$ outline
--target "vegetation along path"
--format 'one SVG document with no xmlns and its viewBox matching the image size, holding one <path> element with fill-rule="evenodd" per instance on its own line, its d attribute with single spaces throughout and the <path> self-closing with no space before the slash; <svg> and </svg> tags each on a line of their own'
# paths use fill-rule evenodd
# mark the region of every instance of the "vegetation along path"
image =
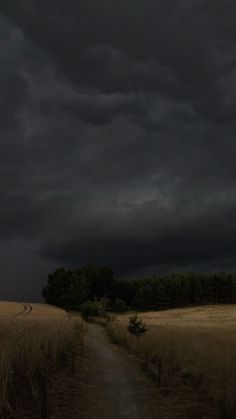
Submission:
<svg viewBox="0 0 236 419">
<path fill-rule="evenodd" d="M 118 347 L 110 342 L 105 330 L 100 325 L 88 324 L 88 331 L 85 346 L 85 353 L 83 362 L 83 366 L 80 372 L 81 385 L 80 414 L 80 419 L 94 419 L 98 418 L 107 419 L 161 419 L 169 417 L 164 415 L 159 416 L 160 410 L 160 406 L 156 403 L 154 383 L 143 373 L 140 367 L 125 357 Z"/>
</svg>

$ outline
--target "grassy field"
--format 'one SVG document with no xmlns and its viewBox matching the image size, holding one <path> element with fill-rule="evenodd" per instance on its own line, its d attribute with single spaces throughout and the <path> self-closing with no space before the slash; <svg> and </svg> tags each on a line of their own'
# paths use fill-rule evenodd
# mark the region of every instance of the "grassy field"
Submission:
<svg viewBox="0 0 236 419">
<path fill-rule="evenodd" d="M 129 315 L 120 315 L 108 325 L 109 332 L 114 341 L 118 342 L 135 352 L 137 356 L 145 360 L 146 365 L 156 366 L 156 372 L 160 367 L 162 372 L 161 385 L 167 386 L 171 377 L 178 377 L 180 383 L 193 387 L 195 392 L 204 393 L 214 405 L 218 418 L 231 419 L 236 418 L 236 357 L 235 353 L 236 343 L 236 305 L 223 305 L 211 306 L 169 310 L 160 312 L 150 312 L 139 314 L 146 324 L 148 330 L 146 334 L 138 340 L 127 332 L 127 327 Z"/>
<path fill-rule="evenodd" d="M 218 305 L 154 312 L 148 312 L 139 314 L 147 326 L 147 333 L 138 340 L 126 331 L 130 314 L 117 315 L 113 321 L 107 322 L 109 332 L 113 340 L 131 350 L 154 376 L 162 394 L 167 401 L 166 413 L 168 418 L 168 407 L 169 403 L 177 417 L 192 419 L 200 418 L 229 419 L 236 419 L 236 305 Z M 75 390 L 75 382 L 79 383 L 81 369 L 76 367 L 76 362 L 83 359 L 81 355 L 85 327 L 80 317 L 69 315 L 63 310 L 43 304 L 0 302 L 0 417 L 7 419 L 32 419 L 60 417 L 74 418 L 72 410 L 73 403 L 77 403 L 79 387 Z M 66 401 L 63 399 L 68 382 L 68 396 Z M 74 371 L 77 376 L 73 378 Z M 51 410 L 50 416 L 47 410 Z"/>
<path fill-rule="evenodd" d="M 58 371 L 65 370 L 66 374 L 73 372 L 76 353 L 82 345 L 84 330 L 83 322 L 77 317 L 70 316 L 64 311 L 48 305 L 23 303 L 0 302 L 0 417 L 7 418 L 22 418 L 47 417 L 47 411 L 49 407 L 48 392 Z"/>
</svg>

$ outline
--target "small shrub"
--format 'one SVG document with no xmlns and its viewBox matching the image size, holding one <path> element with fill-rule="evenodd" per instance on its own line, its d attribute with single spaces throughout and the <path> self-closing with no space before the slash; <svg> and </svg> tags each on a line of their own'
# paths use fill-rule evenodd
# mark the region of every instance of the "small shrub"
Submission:
<svg viewBox="0 0 236 419">
<path fill-rule="evenodd" d="M 146 326 L 143 322 L 141 318 L 140 320 L 137 315 L 136 315 L 129 318 L 129 323 L 127 328 L 130 334 L 131 334 L 137 337 L 138 338 L 144 335 L 147 330 Z"/>
<path fill-rule="evenodd" d="M 89 300 L 87 301 L 81 305 L 80 309 L 82 317 L 85 319 L 86 319 L 91 316 L 97 316 L 99 311 L 99 307 L 97 302 L 95 301 L 91 301 Z"/>
<path fill-rule="evenodd" d="M 80 308 L 81 314 L 84 319 L 88 319 L 90 317 L 104 317 L 106 316 L 106 312 L 109 302 L 106 297 L 102 298 L 104 299 L 99 300 L 95 300 L 93 301 L 89 300 L 82 304 Z"/>
</svg>

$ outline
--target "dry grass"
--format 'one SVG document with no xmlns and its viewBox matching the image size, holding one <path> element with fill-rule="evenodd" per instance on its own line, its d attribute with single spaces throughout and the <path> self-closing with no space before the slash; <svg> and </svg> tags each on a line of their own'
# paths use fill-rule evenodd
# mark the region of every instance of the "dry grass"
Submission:
<svg viewBox="0 0 236 419">
<path fill-rule="evenodd" d="M 43 417 L 43 412 L 47 407 L 47 387 L 56 371 L 63 368 L 68 369 L 72 372 L 73 368 L 75 350 L 81 346 L 83 337 L 84 329 L 82 320 L 77 317 L 69 316 L 62 310 L 49 306 L 41 304 L 26 305 L 27 309 L 25 311 L 25 306 L 17 303 L 0 303 L 0 417 L 6 418 L 11 417 L 23 417 L 22 411 L 33 407 L 34 412 L 38 413 L 38 417 Z M 32 311 L 29 311 L 29 307 L 32 307 Z"/>
<path fill-rule="evenodd" d="M 19 303 L 16 302 L 0 302 L 0 320 L 2 319 L 7 320 L 11 320 L 15 317 L 20 317 L 25 319 L 23 320 L 31 320 L 35 319 L 40 320 L 44 319 L 48 320 L 57 319 L 55 320 L 63 319 L 67 318 L 67 313 L 63 310 L 59 308 L 50 305 L 44 304 Z"/>
<path fill-rule="evenodd" d="M 9 316 L 14 316 L 18 314 L 18 313 L 22 311 L 22 305 L 21 303 L 13 302 L 7 302 L 3 301 L 5 302 L 0 302 L 0 318 L 9 318 Z"/>
<path fill-rule="evenodd" d="M 235 354 L 236 342 L 236 306 L 212 306 L 187 309 L 171 310 L 163 312 L 152 312 L 140 314 L 148 329 L 146 335 L 138 341 L 127 333 L 128 315 L 119 315 L 115 321 L 109 324 L 109 331 L 114 340 L 136 352 L 138 356 L 153 364 L 157 364 L 161 361 L 166 375 L 181 377 L 185 383 L 196 387 L 197 391 L 203 391 L 215 401 L 216 410 L 219 418 L 230 419 L 236 418 L 236 358 Z"/>
</svg>

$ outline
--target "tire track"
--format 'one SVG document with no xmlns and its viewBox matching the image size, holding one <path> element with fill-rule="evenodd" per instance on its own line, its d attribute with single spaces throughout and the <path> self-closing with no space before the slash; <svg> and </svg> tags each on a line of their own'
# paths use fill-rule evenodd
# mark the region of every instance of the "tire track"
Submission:
<svg viewBox="0 0 236 419">
<path fill-rule="evenodd" d="M 32 312 L 33 308 L 30 304 L 26 303 L 22 303 L 23 307 L 22 311 L 18 312 L 20 313 L 15 314 L 16 317 L 29 315 Z"/>
<path fill-rule="evenodd" d="M 23 302 L 22 306 L 23 304 L 23 310 L 16 314 L 14 315 L 17 317 L 23 315 L 27 309 L 26 303 L 25 305 Z"/>
<path fill-rule="evenodd" d="M 26 304 L 27 308 L 28 311 L 23 314 L 25 315 L 29 315 L 32 311 L 33 308 L 32 307 L 30 304 Z"/>
</svg>

